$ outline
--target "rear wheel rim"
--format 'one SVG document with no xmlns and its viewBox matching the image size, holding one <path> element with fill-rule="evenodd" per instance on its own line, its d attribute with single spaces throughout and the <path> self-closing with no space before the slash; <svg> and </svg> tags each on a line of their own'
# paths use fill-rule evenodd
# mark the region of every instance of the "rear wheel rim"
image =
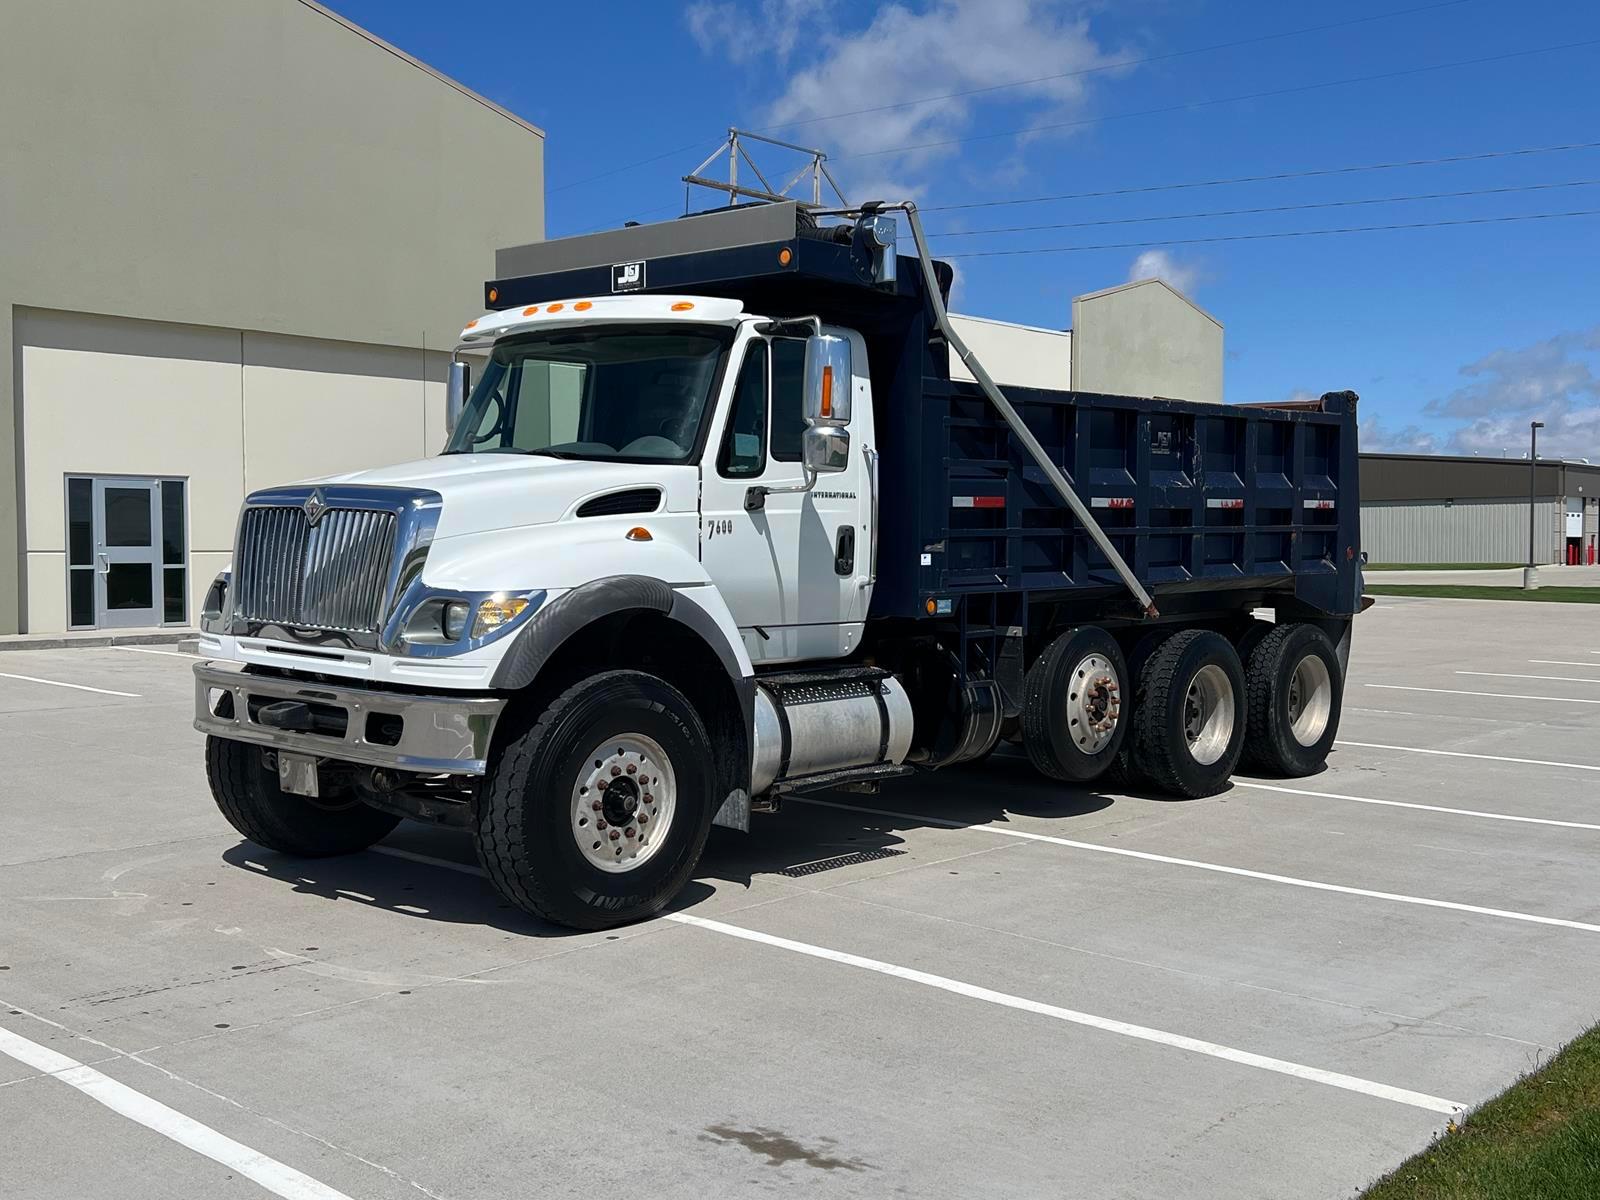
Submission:
<svg viewBox="0 0 1600 1200">
<path fill-rule="evenodd" d="M 1094 652 L 1081 659 L 1073 669 L 1069 682 L 1066 712 L 1068 735 L 1080 752 L 1092 756 L 1104 750 L 1115 734 L 1121 711 L 1120 680 L 1114 665 L 1103 655 Z"/>
<path fill-rule="evenodd" d="M 1235 722 L 1235 691 L 1228 673 L 1220 666 L 1213 663 L 1201 667 L 1192 678 L 1185 694 L 1183 710 L 1185 736 L 1191 757 L 1200 765 L 1207 766 L 1214 764 L 1224 756 L 1232 739 Z"/>
<path fill-rule="evenodd" d="M 1298 661 L 1290 675 L 1287 700 L 1287 713 L 1290 730 L 1296 742 L 1305 747 L 1314 746 L 1326 732 L 1332 712 L 1332 678 L 1326 662 L 1318 654 L 1307 654 Z"/>
<path fill-rule="evenodd" d="M 618 874 L 637 869 L 656 855 L 670 831 L 676 808 L 676 778 L 669 758 L 659 743 L 644 734 L 619 733 L 596 745 L 582 761 L 571 795 L 570 828 L 580 853 L 589 864 L 608 873 Z"/>
</svg>

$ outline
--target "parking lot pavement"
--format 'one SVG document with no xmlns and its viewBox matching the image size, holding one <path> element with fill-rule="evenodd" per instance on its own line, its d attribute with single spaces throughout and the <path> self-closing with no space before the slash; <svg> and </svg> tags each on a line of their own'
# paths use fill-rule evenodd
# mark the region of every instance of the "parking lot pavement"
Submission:
<svg viewBox="0 0 1600 1200">
<path fill-rule="evenodd" d="M 1600 840 L 1600 621 L 1553 606 L 1389 599 L 1359 620 L 1340 742 L 1324 774 L 1298 781 L 1241 778 L 1221 797 L 1185 802 L 1045 784 L 1016 757 L 885 787 L 879 796 L 826 795 L 791 803 L 744 836 L 717 829 L 698 877 L 665 918 L 609 933 L 571 934 L 527 920 L 488 891 L 464 836 L 407 823 L 374 852 L 316 863 L 277 856 L 238 839 L 215 812 L 204 784 L 187 657 L 119 649 L 12 652 L 0 664 L 0 752 L 8 767 L 0 874 L 0 1120 L 13 1135 L 0 1159 L 0 1195 L 38 1197 L 214 1195 L 311 1197 L 734 1196 L 792 1186 L 819 1196 L 1347 1196 L 1427 1142 L 1457 1106 L 1481 1102 L 1600 1017 L 1600 896 L 1592 882 Z"/>
</svg>

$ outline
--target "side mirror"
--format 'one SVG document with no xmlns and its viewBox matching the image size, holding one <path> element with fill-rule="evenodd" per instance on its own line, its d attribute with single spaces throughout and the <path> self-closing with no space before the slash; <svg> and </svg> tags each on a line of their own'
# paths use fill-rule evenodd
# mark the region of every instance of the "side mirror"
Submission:
<svg viewBox="0 0 1600 1200">
<path fill-rule="evenodd" d="M 446 428 L 447 436 L 453 434 L 459 419 L 465 407 L 470 390 L 471 374 L 469 365 L 462 361 L 454 360 L 449 364 L 446 382 Z"/>
<path fill-rule="evenodd" d="M 848 464 L 849 435 L 847 430 L 837 425 L 812 425 L 807 427 L 802 436 L 802 450 L 804 466 L 818 475 L 837 473 L 845 470 Z"/>
<path fill-rule="evenodd" d="M 853 385 L 850 342 L 846 338 L 825 334 L 818 334 L 807 338 L 804 366 L 804 418 L 808 426 L 845 426 L 850 422 Z"/>
</svg>

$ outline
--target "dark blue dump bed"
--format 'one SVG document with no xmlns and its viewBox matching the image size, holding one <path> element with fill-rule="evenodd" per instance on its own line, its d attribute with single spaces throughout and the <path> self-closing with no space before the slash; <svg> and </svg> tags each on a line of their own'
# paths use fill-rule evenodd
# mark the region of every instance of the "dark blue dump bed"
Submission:
<svg viewBox="0 0 1600 1200">
<path fill-rule="evenodd" d="M 1344 393 L 1290 408 L 1243 407 L 1007 387 L 1003 391 L 1162 609 L 1236 608 L 1254 595 L 1259 603 L 1293 600 L 1324 614 L 1354 614 L 1359 600 L 1359 522 L 1355 398 Z M 925 615 L 929 604 L 976 594 L 1026 592 L 1034 600 L 1103 598 L 1130 605 L 1113 570 L 977 386 L 925 375 L 918 397 L 903 394 L 878 407 L 884 451 L 884 510 L 879 583 L 873 606 L 875 615 Z"/>
</svg>

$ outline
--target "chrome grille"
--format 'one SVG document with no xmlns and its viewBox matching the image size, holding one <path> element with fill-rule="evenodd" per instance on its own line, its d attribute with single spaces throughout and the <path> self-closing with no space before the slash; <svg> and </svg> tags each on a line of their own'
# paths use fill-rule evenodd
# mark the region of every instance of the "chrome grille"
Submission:
<svg viewBox="0 0 1600 1200">
<path fill-rule="evenodd" d="M 242 519 L 235 556 L 235 617 L 243 621 L 355 633 L 377 633 L 382 626 L 385 589 L 393 556 L 396 520 L 393 511 L 329 507 L 314 526 L 301 507 L 268 505 L 247 508 Z"/>
</svg>

